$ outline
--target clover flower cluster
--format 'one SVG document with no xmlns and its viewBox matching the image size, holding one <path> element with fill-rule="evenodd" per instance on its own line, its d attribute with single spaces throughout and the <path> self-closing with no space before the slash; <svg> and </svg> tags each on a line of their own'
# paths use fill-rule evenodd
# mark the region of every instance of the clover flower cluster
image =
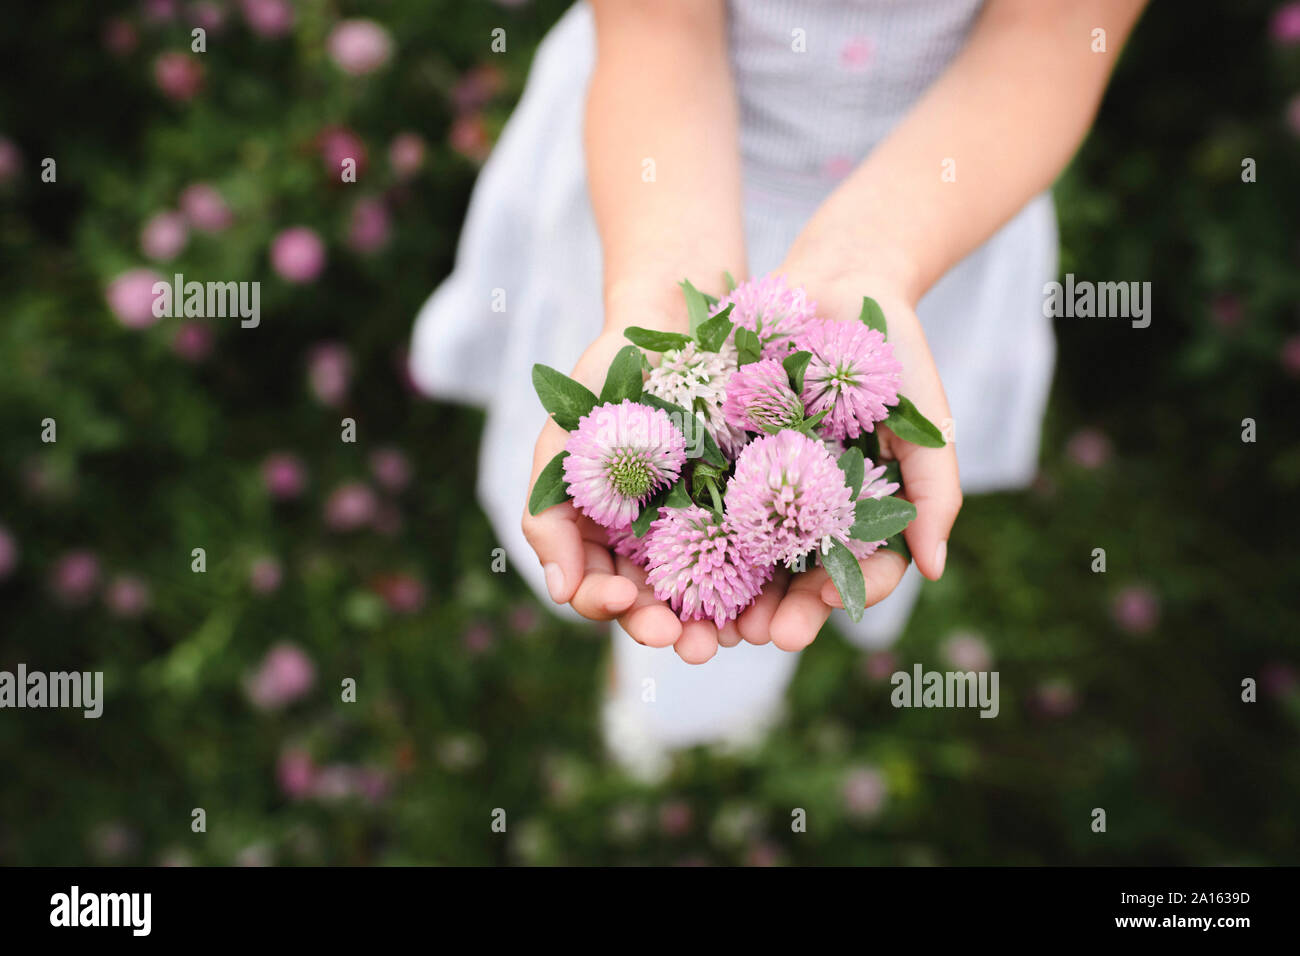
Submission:
<svg viewBox="0 0 1300 956">
<path fill-rule="evenodd" d="M 810 557 L 831 568 L 833 581 L 844 563 L 830 559 L 836 548 L 855 559 L 867 557 L 907 522 L 909 505 L 889 497 L 899 486 L 863 453 L 863 441 L 901 406 L 898 388 L 902 370 L 883 331 L 862 321 L 837 321 L 821 316 L 802 290 L 771 276 L 743 283 L 721 300 L 710 300 L 688 288 L 708 309 L 693 317 L 691 335 L 628 329 L 629 345 L 615 359 L 600 398 L 554 372 L 535 380 L 544 405 L 571 431 L 563 452 L 538 480 L 530 506 L 545 507 L 568 498 L 579 512 L 605 529 L 611 550 L 644 570 L 647 585 L 684 620 L 710 620 L 721 629 L 751 605 L 778 566 L 802 571 Z M 576 401 L 589 409 L 575 416 Z"/>
</svg>

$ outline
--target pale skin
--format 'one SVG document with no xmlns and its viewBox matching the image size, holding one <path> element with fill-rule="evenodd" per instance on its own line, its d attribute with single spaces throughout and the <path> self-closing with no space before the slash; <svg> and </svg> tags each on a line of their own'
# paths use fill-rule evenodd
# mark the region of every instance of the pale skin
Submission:
<svg viewBox="0 0 1300 956">
<path fill-rule="evenodd" d="M 856 321 L 863 295 L 875 297 L 888 319 L 890 341 L 904 369 L 901 391 L 935 424 L 952 422 L 947 398 L 914 308 L 927 289 L 1055 179 L 1087 133 L 1118 54 L 1146 0 L 988 0 L 966 46 L 910 113 L 821 205 L 793 245 L 778 272 L 805 288 L 827 318 Z M 586 153 L 590 193 L 604 251 L 605 326 L 571 373 L 597 393 L 628 325 L 686 331 L 688 318 L 676 283 L 683 277 L 716 296 L 724 293 L 723 272 L 744 278 L 745 252 L 735 98 L 727 53 L 724 0 L 594 0 L 598 57 L 586 105 Z M 604 531 L 567 503 L 523 519 L 523 531 L 543 564 L 551 597 L 593 620 L 617 620 L 634 640 L 652 647 L 673 647 L 685 662 L 700 664 L 743 640 L 796 652 L 811 643 L 840 599 L 823 570 L 777 574 L 752 606 L 721 630 L 708 620 L 684 623 L 646 586 L 643 571 L 608 549 Z M 882 451 L 899 462 L 905 491 L 918 513 L 904 535 L 921 574 L 934 581 L 941 577 L 962 495 L 954 447 L 930 449 L 899 440 L 881 428 Z M 906 560 L 894 551 L 879 551 L 862 562 L 869 606 L 889 595 L 906 571 Z M 568 433 L 549 421 L 536 444 L 532 480 L 563 446 Z M 1106 53 L 1093 52 L 1097 28 L 1106 30 Z M 653 159 L 653 182 L 645 182 L 646 158 Z"/>
</svg>

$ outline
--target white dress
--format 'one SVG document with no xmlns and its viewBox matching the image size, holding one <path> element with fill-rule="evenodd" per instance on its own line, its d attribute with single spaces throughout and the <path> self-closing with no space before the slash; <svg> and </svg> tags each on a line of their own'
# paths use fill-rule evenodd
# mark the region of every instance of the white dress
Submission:
<svg viewBox="0 0 1300 956">
<path fill-rule="evenodd" d="M 524 94 L 476 184 L 453 270 L 422 308 L 413 333 L 410 368 L 417 384 L 432 397 L 487 407 L 487 422 L 480 453 L 479 497 L 514 566 L 549 606 L 540 565 L 519 531 L 535 439 L 546 417 L 532 390 L 530 371 L 536 361 L 567 371 L 602 327 L 601 250 L 587 193 L 582 137 L 585 95 L 595 53 L 591 10 L 579 2 L 552 29 L 537 52 Z M 729 48 L 739 104 L 749 273 L 757 276 L 777 268 L 799 231 L 832 188 L 895 126 L 961 48 L 983 0 L 733 0 L 729 4 Z M 952 408 L 964 492 L 1024 486 L 1035 474 L 1040 428 L 1054 361 L 1054 336 L 1041 308 L 1043 284 L 1056 277 L 1057 227 L 1049 193 L 1038 196 L 931 289 L 917 308 Z M 698 668 L 683 664 L 672 651 L 643 648 L 614 628 L 620 732 L 663 748 L 738 738 L 774 719 L 798 656 L 743 643 Z M 855 626 L 836 611 L 839 630 L 864 647 L 889 643 L 902 630 L 922 581 L 913 567 L 897 590 Z"/>
</svg>

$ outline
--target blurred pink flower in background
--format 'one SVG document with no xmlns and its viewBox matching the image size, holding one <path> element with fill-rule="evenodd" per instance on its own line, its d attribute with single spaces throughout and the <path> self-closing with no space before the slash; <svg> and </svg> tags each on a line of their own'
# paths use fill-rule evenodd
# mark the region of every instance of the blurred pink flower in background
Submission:
<svg viewBox="0 0 1300 956">
<path fill-rule="evenodd" d="M 371 588 L 383 598 L 389 609 L 395 613 L 408 614 L 416 612 L 423 607 L 426 599 L 426 591 L 423 583 L 412 575 L 404 573 L 395 573 L 376 577 L 371 583 Z"/>
<path fill-rule="evenodd" d="M 201 0 L 201 2 L 191 4 L 186 12 L 190 23 L 205 30 L 210 33 L 219 33 L 226 23 L 226 11 L 224 7 L 208 0 Z"/>
<path fill-rule="evenodd" d="M 123 272 L 111 281 L 106 290 L 106 300 L 111 310 L 122 324 L 128 328 L 139 329 L 154 325 L 159 319 L 153 312 L 154 297 L 153 284 L 164 280 L 160 274 L 146 267 Z"/>
<path fill-rule="evenodd" d="M 332 491 L 325 504 L 325 523 L 332 531 L 347 532 L 361 529 L 372 523 L 375 518 L 378 506 L 378 500 L 371 487 L 359 482 L 350 482 L 339 486 Z"/>
<path fill-rule="evenodd" d="M 396 135 L 390 143 L 388 153 L 390 166 L 398 179 L 408 179 L 417 172 L 423 163 L 425 154 L 425 143 L 421 137 L 411 132 L 404 132 Z"/>
<path fill-rule="evenodd" d="M 1276 9 L 1270 22 L 1270 33 L 1274 41 L 1282 45 L 1288 46 L 1300 43 L 1300 2 L 1288 2 Z"/>
<path fill-rule="evenodd" d="M 870 680 L 877 681 L 888 680 L 897 669 L 897 660 L 891 652 L 883 650 L 871 652 L 865 656 L 863 663 L 863 672 Z"/>
<path fill-rule="evenodd" d="M 992 663 L 992 653 L 986 641 L 978 635 L 967 632 L 956 632 L 947 638 L 941 646 L 941 652 L 947 662 L 954 668 L 960 671 L 987 671 Z"/>
<path fill-rule="evenodd" d="M 1210 306 L 1210 312 L 1211 318 L 1215 325 L 1224 330 L 1231 330 L 1239 326 L 1244 318 L 1244 308 L 1240 298 L 1232 293 L 1220 293 L 1213 297 Z"/>
<path fill-rule="evenodd" d="M 370 73 L 382 67 L 391 57 L 393 45 L 391 36 L 385 28 L 375 21 L 366 19 L 354 19 L 340 22 L 331 32 L 326 43 L 329 54 L 339 68 L 352 75 L 362 75 Z"/>
<path fill-rule="evenodd" d="M 278 560 L 270 556 L 262 556 L 252 562 L 249 573 L 249 582 L 252 589 L 255 593 L 263 595 L 272 593 L 278 589 L 282 580 L 282 569 Z"/>
<path fill-rule="evenodd" d="M 368 168 L 368 151 L 363 140 L 355 131 L 343 126 L 330 126 L 321 130 L 316 139 L 321 158 L 332 181 L 341 181 L 344 161 L 351 159 L 355 164 L 355 170 L 358 177 Z"/>
<path fill-rule="evenodd" d="M 20 552 L 16 539 L 6 527 L 0 525 L 0 581 L 7 579 L 13 572 L 17 565 Z"/>
<path fill-rule="evenodd" d="M 1300 335 L 1293 335 L 1284 341 L 1280 353 L 1281 363 L 1286 373 L 1292 377 L 1300 377 Z"/>
<path fill-rule="evenodd" d="M 404 520 L 400 510 L 391 502 L 380 502 L 372 528 L 376 533 L 389 537 L 394 537 L 400 534 L 405 526 Z"/>
<path fill-rule="evenodd" d="M 235 857 L 234 865 L 238 867 L 251 868 L 262 868 L 274 865 L 274 851 L 267 845 L 260 843 L 255 843 L 240 849 Z"/>
<path fill-rule="evenodd" d="M 176 17 L 178 10 L 177 0 L 142 0 L 141 5 L 143 16 L 146 21 L 154 23 L 162 23 L 171 21 Z"/>
<path fill-rule="evenodd" d="M 13 141 L 5 137 L 0 137 L 0 184 L 7 183 L 16 177 L 21 169 L 22 163 L 22 157 L 21 152 Z"/>
<path fill-rule="evenodd" d="M 135 27 L 127 20 L 116 17 L 105 21 L 102 32 L 102 41 L 106 50 L 114 56 L 123 57 L 134 51 L 138 44 L 138 35 Z"/>
<path fill-rule="evenodd" d="M 381 250 L 389 241 L 391 230 L 388 210 L 382 201 L 372 198 L 362 198 L 356 202 L 352 210 L 347 239 L 349 246 L 358 253 L 371 254 Z"/>
<path fill-rule="evenodd" d="M 177 329 L 171 344 L 173 352 L 183 360 L 193 363 L 201 362 L 211 355 L 214 341 L 214 335 L 209 325 L 202 321 L 184 321 Z"/>
<path fill-rule="evenodd" d="M 693 819 L 693 813 L 689 804 L 682 800 L 670 800 L 660 805 L 658 813 L 658 822 L 660 830 L 664 835 L 671 837 L 679 837 L 688 832 L 692 825 Z"/>
<path fill-rule="evenodd" d="M 163 94 L 174 101 L 183 102 L 192 99 L 202 89 L 204 73 L 202 64 L 189 54 L 171 51 L 159 55 L 154 62 L 154 76 L 156 84 Z"/>
<path fill-rule="evenodd" d="M 147 610 L 151 602 L 151 592 L 147 584 L 137 576 L 126 574 L 119 574 L 110 580 L 105 590 L 104 601 L 108 609 L 114 616 L 122 618 L 136 618 Z"/>
<path fill-rule="evenodd" d="M 352 358 L 346 347 L 338 343 L 326 342 L 314 346 L 308 354 L 307 362 L 309 387 L 317 400 L 328 406 L 337 406 L 345 400 L 351 384 L 352 372 Z"/>
<path fill-rule="evenodd" d="M 487 129 L 482 117 L 477 114 L 466 114 L 457 117 L 451 127 L 449 134 L 449 142 L 452 149 L 460 155 L 477 163 L 483 162 L 491 152 L 491 144 Z"/>
<path fill-rule="evenodd" d="M 50 586 L 57 599 L 65 605 L 74 606 L 85 604 L 97 589 L 100 578 L 100 567 L 98 559 L 92 551 L 82 549 L 69 552 L 60 557 L 54 566 L 50 579 Z"/>
<path fill-rule="evenodd" d="M 494 635 L 489 625 L 483 622 L 476 622 L 467 627 L 462 636 L 462 644 L 470 654 L 480 654 L 490 650 L 494 642 Z"/>
<path fill-rule="evenodd" d="M 172 847 L 163 851 L 158 857 L 157 866 L 165 868 L 181 868 L 195 865 L 193 855 L 187 849 L 180 847 Z"/>
<path fill-rule="evenodd" d="M 281 278 L 294 283 L 307 283 L 316 279 L 324 269 L 326 258 L 325 246 L 318 234 L 310 228 L 300 226 L 284 229 L 273 240 L 270 253 L 272 268 Z"/>
<path fill-rule="evenodd" d="M 271 648 L 255 672 L 246 679 L 245 690 L 253 705 L 262 710 L 279 709 L 297 700 L 309 692 L 314 685 L 316 676 L 314 664 L 301 648 L 291 643 L 282 643 Z"/>
<path fill-rule="evenodd" d="M 205 183 L 194 183 L 184 189 L 180 195 L 178 204 L 181 211 L 193 228 L 205 232 L 220 232 L 230 225 L 233 217 L 221 193 L 212 185 Z"/>
<path fill-rule="evenodd" d="M 1107 435 L 1097 428 L 1083 428 L 1075 433 L 1069 440 L 1066 447 L 1067 457 L 1076 464 L 1084 468 L 1093 469 L 1099 468 L 1110 460 L 1112 453 L 1112 445 Z"/>
<path fill-rule="evenodd" d="M 245 21 L 254 33 L 265 38 L 275 38 L 285 35 L 292 29 L 294 22 L 294 10 L 289 0 L 242 0 L 241 8 Z"/>
<path fill-rule="evenodd" d="M 1064 717 L 1074 712 L 1078 703 L 1078 696 L 1069 680 L 1062 678 L 1045 681 L 1036 688 L 1032 701 L 1039 711 L 1050 717 Z"/>
<path fill-rule="evenodd" d="M 412 470 L 406 455 L 399 449 L 388 445 L 375 450 L 369 457 L 369 463 L 372 474 L 379 485 L 390 492 L 400 492 L 408 486 L 412 475 Z"/>
<path fill-rule="evenodd" d="M 876 817 L 881 811 L 886 798 L 887 790 L 886 780 L 881 772 L 874 767 L 862 765 L 850 769 L 845 776 L 841 791 L 842 799 L 846 812 L 851 816 L 861 819 Z"/>
<path fill-rule="evenodd" d="M 1295 669 L 1289 665 L 1278 661 L 1273 661 L 1263 667 L 1260 674 L 1260 687 L 1270 696 L 1276 698 L 1282 698 L 1291 694 L 1297 688 L 1297 677 Z"/>
<path fill-rule="evenodd" d="M 495 64 L 483 64 L 467 70 L 459 79 L 453 88 L 451 98 L 453 105 L 458 112 L 476 112 L 488 104 L 504 87 L 505 75 Z"/>
<path fill-rule="evenodd" d="M 185 219 L 180 213 L 173 211 L 163 211 L 151 216 L 142 229 L 140 237 L 141 252 L 148 258 L 162 262 L 167 262 L 173 259 L 183 251 L 188 240 L 188 227 Z"/>
<path fill-rule="evenodd" d="M 766 841 L 760 841 L 749 848 L 746 853 L 745 865 L 752 867 L 773 867 L 779 865 L 781 858 L 780 848 L 771 843 Z"/>
<path fill-rule="evenodd" d="M 1112 605 L 1112 614 L 1117 624 L 1123 629 L 1134 634 L 1146 634 L 1153 630 L 1159 622 L 1160 610 L 1158 598 L 1152 590 L 1142 584 L 1123 588 L 1116 596 Z"/>
<path fill-rule="evenodd" d="M 535 605 L 526 601 L 521 601 L 512 608 L 508 620 L 508 625 L 514 634 L 527 634 L 535 630 L 540 622 L 540 615 Z"/>
<path fill-rule="evenodd" d="M 1287 125 L 1293 134 L 1300 137 L 1300 94 L 1296 94 L 1288 102 L 1286 109 L 1285 117 Z"/>
<path fill-rule="evenodd" d="M 382 770 L 347 764 L 332 764 L 319 769 L 312 786 L 311 796 L 325 802 L 336 802 L 352 798 L 360 798 L 371 804 L 381 803 L 390 791 L 390 777 Z"/>
<path fill-rule="evenodd" d="M 135 852 L 139 843 L 137 833 L 126 824 L 119 821 L 109 821 L 96 826 L 90 834 L 90 846 L 94 854 L 100 859 L 111 862 L 117 862 Z"/>
<path fill-rule="evenodd" d="M 298 497 L 304 491 L 307 481 L 306 467 L 301 458 L 291 453 L 277 452 L 267 456 L 262 463 L 261 472 L 264 485 L 271 496 L 278 500 L 288 500 Z"/>
<path fill-rule="evenodd" d="M 292 800 L 302 800 L 311 795 L 316 785 L 317 769 L 312 757 L 306 750 L 298 748 L 285 748 L 279 755 L 276 766 L 276 778 L 281 791 Z"/>
</svg>

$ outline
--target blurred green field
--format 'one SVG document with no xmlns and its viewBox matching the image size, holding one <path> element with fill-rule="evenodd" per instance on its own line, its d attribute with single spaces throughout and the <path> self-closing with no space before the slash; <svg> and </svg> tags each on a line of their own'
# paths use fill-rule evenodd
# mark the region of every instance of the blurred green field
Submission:
<svg viewBox="0 0 1300 956">
<path fill-rule="evenodd" d="M 412 317 L 449 264 L 477 164 L 521 91 L 533 47 L 565 4 L 395 0 L 381 5 L 303 0 L 287 33 L 276 33 L 275 4 L 26 4 L 8 12 L 0 50 L 11 76 L 0 101 L 0 669 L 103 670 L 108 701 L 97 722 L 72 711 L 0 711 L 0 863 L 538 864 L 1252 864 L 1297 862 L 1300 749 L 1296 494 L 1300 486 L 1300 236 L 1300 43 L 1283 41 L 1277 3 L 1157 4 L 1138 26 L 1092 136 L 1058 187 L 1063 274 L 1151 280 L 1156 308 L 1150 329 L 1099 319 L 1059 319 L 1059 366 L 1037 485 L 1027 493 L 968 498 L 943 581 L 927 587 L 905 636 L 887 655 L 865 655 L 828 633 L 803 655 L 786 722 L 757 754 L 685 753 L 661 787 L 626 779 L 603 758 L 595 719 L 607 639 L 553 620 L 513 573 L 491 572 L 492 532 L 472 501 L 480 415 L 416 398 L 401 373 Z M 142 268 L 262 281 L 261 327 L 168 318 L 141 330 L 115 319 L 104 291 L 125 272 Z M 984 653 L 1001 673 L 1002 714 L 892 708 L 888 672 Z M 191 234 L 172 263 L 150 266 L 139 248 L 142 226 L 195 183 L 212 184 L 229 205 L 231 225 Z M 394 40 L 391 63 L 364 77 L 341 72 L 326 52 L 339 20 L 374 17 Z M 269 249 L 284 228 L 304 225 L 323 238 L 326 262 L 318 280 L 292 285 L 271 269 Z M 189 49 L 191 17 L 216 15 L 199 76 L 158 55 Z M 323 157 L 359 141 L 366 154 L 358 184 L 341 186 Z M 276 667 L 302 680 L 301 694 L 277 704 Z M 500 25 L 510 35 L 507 54 L 489 54 L 489 32 Z M 339 442 L 340 418 L 356 419 L 359 441 Z M 807 833 L 791 833 L 792 808 L 807 810 Z M 42 158 L 57 159 L 57 181 L 40 181 Z M 493 809 L 508 811 L 507 833 L 491 832 Z M 356 679 L 357 702 L 340 701 L 342 679 Z M 1107 833 L 1090 830 L 1095 807 L 1107 809 Z M 41 442 L 43 419 L 57 422 L 57 443 Z M 1107 573 L 1092 573 L 1094 548 L 1106 549 Z M 1258 682 L 1258 701 L 1242 702 L 1243 679 Z M 191 832 L 191 810 L 202 807 L 208 830 Z M 1257 182 L 1242 182 L 1243 158 L 1256 160 Z M 206 572 L 190 570 L 195 547 L 205 549 Z M 167 219 L 149 241 L 167 244 Z"/>
</svg>

